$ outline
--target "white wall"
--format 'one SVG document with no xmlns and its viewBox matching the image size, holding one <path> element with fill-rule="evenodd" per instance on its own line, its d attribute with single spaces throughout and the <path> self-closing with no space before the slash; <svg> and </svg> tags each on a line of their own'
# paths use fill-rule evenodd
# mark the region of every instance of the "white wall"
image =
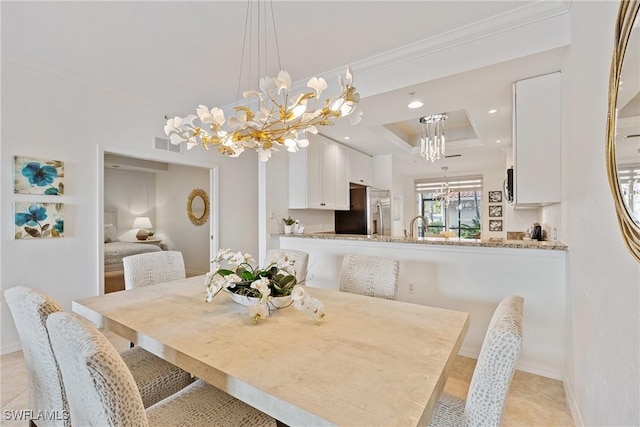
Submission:
<svg viewBox="0 0 640 427">
<path fill-rule="evenodd" d="M 149 154 L 161 161 L 198 163 L 207 160 L 219 164 L 220 229 L 219 238 L 221 246 L 257 253 L 257 158 L 254 153 L 246 153 L 238 159 L 223 158 L 213 150 L 194 149 L 182 155 L 158 152 L 150 147 L 152 135 L 163 135 L 165 108 L 147 104 L 128 95 L 48 70 L 41 69 L 3 56 L 2 60 L 1 199 L 2 234 L 0 244 L 0 256 L 3 268 L 0 274 L 1 289 L 19 285 L 25 285 L 41 289 L 57 299 L 66 309 L 70 309 L 72 300 L 97 294 L 99 290 L 98 232 L 102 228 L 98 197 L 97 145 L 120 147 L 138 152 L 142 158 Z M 21 200 L 20 195 L 13 195 L 11 162 L 14 154 L 57 159 L 65 161 L 65 195 L 54 200 L 65 203 L 65 237 L 60 239 L 30 240 L 13 240 L 13 223 L 6 218 L 13 218 L 13 201 Z M 1 308 L 1 341 L 2 353 L 18 349 L 19 339 L 3 298 Z"/>
<path fill-rule="evenodd" d="M 605 168 L 605 146 L 608 82 L 618 2 L 601 1 L 595 2 L 574 1 L 570 9 L 571 47 L 563 69 L 563 135 L 562 168 L 563 172 L 562 239 L 569 247 L 567 303 L 567 348 L 566 375 L 570 401 L 579 411 L 581 418 L 577 423 L 592 426 L 640 426 L 640 270 L 638 262 L 631 256 L 624 245 L 617 222 Z"/>
<path fill-rule="evenodd" d="M 156 207 L 157 237 L 162 239 L 169 249 L 176 250 L 182 252 L 185 263 L 185 267 L 188 275 L 204 274 L 209 271 L 211 258 L 209 254 L 211 213 L 206 223 L 199 226 L 192 224 L 188 217 L 186 207 L 188 197 L 192 190 L 198 188 L 203 189 L 211 201 L 209 169 L 170 164 L 167 172 L 158 173 L 156 177 L 156 192 L 157 198 Z"/>
<path fill-rule="evenodd" d="M 134 241 L 138 230 L 132 228 L 133 221 L 139 216 L 148 216 L 153 226 L 153 231 L 157 230 L 158 226 L 156 219 L 156 175 L 153 173 L 120 169 L 104 168 L 104 208 L 118 208 L 118 227 L 119 239 L 123 241 Z"/>
</svg>

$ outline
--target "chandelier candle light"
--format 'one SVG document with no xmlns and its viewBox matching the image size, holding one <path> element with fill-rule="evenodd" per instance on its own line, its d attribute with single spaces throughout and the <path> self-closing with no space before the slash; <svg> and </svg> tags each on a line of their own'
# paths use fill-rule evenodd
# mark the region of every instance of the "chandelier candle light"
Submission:
<svg viewBox="0 0 640 427">
<path fill-rule="evenodd" d="M 420 154 L 427 159 L 433 162 L 446 154 L 446 144 L 444 132 L 444 121 L 448 118 L 445 113 L 421 117 L 419 121 L 421 125 L 420 144 Z"/>
<path fill-rule="evenodd" d="M 317 126 L 333 125 L 333 119 L 349 116 L 350 122 L 354 125 L 360 122 L 362 113 L 358 106 L 360 97 L 353 85 L 353 72 L 348 66 L 345 75 L 338 75 L 338 80 L 341 90 L 340 94 L 321 101 L 320 95 L 329 86 L 323 78 L 312 77 L 306 84 L 307 90 L 297 94 L 291 93 L 292 79 L 288 72 L 281 69 L 276 77 L 262 77 L 259 81 L 259 90 L 244 91 L 242 95 L 245 100 L 242 105 L 234 105 L 235 115 L 226 118 L 223 109 L 216 107 L 210 109 L 205 105 L 199 105 L 195 113 L 184 117 L 165 117 L 167 121 L 164 130 L 171 143 L 177 145 L 185 141 L 189 150 L 199 144 L 207 149 L 212 146 L 216 147 L 221 154 L 231 157 L 237 157 L 246 150 L 256 150 L 261 161 L 268 161 L 273 151 L 278 151 L 278 147 L 285 147 L 290 152 L 295 152 L 309 144 L 306 133 L 318 134 Z M 248 19 L 245 23 L 245 41 L 253 35 L 260 37 L 260 24 L 257 31 L 248 32 L 250 23 Z M 264 61 L 258 48 L 258 55 L 250 58 L 258 63 L 258 71 Z M 252 6 L 260 6 L 266 3 L 248 1 L 248 15 Z M 263 41 L 253 41 L 256 46 L 266 45 L 266 27 Z M 274 21 L 273 29 L 276 51 L 279 52 Z M 243 46 L 240 76 L 243 75 L 242 65 L 245 55 Z M 280 61 L 278 52 L 278 66 Z M 238 81 L 238 95 L 240 90 Z"/>
</svg>

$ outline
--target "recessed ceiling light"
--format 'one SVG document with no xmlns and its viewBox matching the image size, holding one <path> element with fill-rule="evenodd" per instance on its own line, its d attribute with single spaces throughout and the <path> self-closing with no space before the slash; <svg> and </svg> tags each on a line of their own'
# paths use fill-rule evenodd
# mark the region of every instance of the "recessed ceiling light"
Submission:
<svg viewBox="0 0 640 427">
<path fill-rule="evenodd" d="M 424 104 L 420 100 L 414 99 L 414 92 L 411 92 L 409 93 L 410 97 L 410 101 L 408 105 L 407 104 L 408 108 L 414 109 L 422 107 Z"/>
<path fill-rule="evenodd" d="M 343 137 L 344 140 L 348 140 L 351 138 L 348 136 Z"/>
<path fill-rule="evenodd" d="M 489 114 L 493 114 L 497 113 L 498 110 L 496 109 L 492 109 L 488 111 Z"/>
<path fill-rule="evenodd" d="M 496 140 L 496 143 L 501 143 L 501 140 Z"/>
</svg>

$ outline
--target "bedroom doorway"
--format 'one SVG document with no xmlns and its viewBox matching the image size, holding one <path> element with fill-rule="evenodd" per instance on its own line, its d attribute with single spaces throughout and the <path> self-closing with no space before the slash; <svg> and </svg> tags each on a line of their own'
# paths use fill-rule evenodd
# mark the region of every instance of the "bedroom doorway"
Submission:
<svg viewBox="0 0 640 427">
<path fill-rule="evenodd" d="M 165 250 L 176 250 L 182 252 L 187 276 L 195 276 L 209 272 L 210 261 L 218 250 L 217 223 L 218 216 L 217 179 L 217 165 L 209 162 L 187 162 L 182 159 L 173 159 L 165 153 L 139 153 L 117 147 L 98 147 L 98 232 L 103 237 L 99 240 L 98 257 L 99 265 L 98 294 L 125 289 L 121 257 L 135 253 Z M 134 221 L 147 222 L 144 228 L 153 234 L 146 240 L 138 240 L 136 235 L 140 229 Z M 193 221 L 193 202 L 191 194 L 199 194 L 198 201 L 207 200 L 209 204 L 198 203 L 197 221 Z M 192 209 L 186 208 L 190 200 Z"/>
</svg>

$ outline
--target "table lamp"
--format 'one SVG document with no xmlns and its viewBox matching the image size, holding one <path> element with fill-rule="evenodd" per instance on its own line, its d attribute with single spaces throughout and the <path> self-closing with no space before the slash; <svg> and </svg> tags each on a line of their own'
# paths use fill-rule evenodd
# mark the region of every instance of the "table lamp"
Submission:
<svg viewBox="0 0 640 427">
<path fill-rule="evenodd" d="M 136 235 L 138 240 L 146 240 L 149 236 L 149 231 L 147 230 L 153 227 L 149 217 L 136 217 L 133 223 L 132 228 L 138 228 L 139 230 Z"/>
</svg>

